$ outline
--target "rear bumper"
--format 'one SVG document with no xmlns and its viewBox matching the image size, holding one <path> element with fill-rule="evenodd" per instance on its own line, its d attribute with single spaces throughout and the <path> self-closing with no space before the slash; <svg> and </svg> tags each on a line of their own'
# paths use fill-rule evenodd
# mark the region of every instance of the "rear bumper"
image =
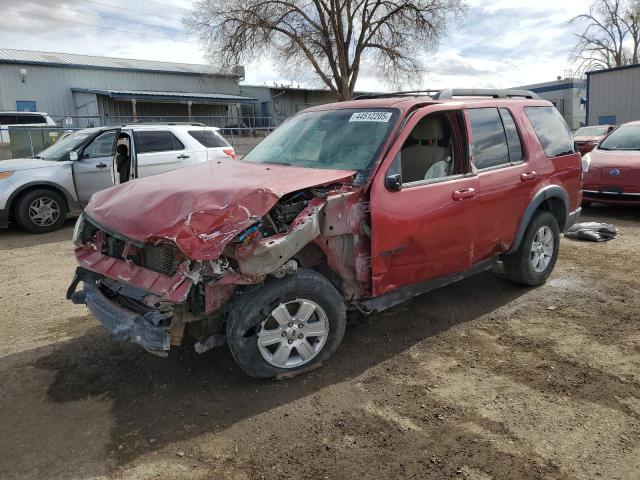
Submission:
<svg viewBox="0 0 640 480">
<path fill-rule="evenodd" d="M 98 321 L 110 332 L 116 340 L 135 343 L 150 351 L 164 356 L 166 351 L 170 349 L 171 340 L 169 331 L 171 327 L 159 325 L 168 316 L 153 311 L 143 315 L 125 308 L 106 297 L 100 289 L 97 282 L 100 276 L 94 273 L 79 267 L 67 292 L 67 299 L 77 304 L 85 304 Z M 79 282 L 83 282 L 83 291 L 75 292 Z"/>
</svg>

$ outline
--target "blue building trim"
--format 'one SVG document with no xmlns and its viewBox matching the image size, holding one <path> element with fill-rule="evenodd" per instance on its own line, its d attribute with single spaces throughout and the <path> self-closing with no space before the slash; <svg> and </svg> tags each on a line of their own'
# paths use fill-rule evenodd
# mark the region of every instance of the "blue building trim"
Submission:
<svg viewBox="0 0 640 480">
<path fill-rule="evenodd" d="M 590 98 L 589 94 L 590 86 L 590 79 L 589 72 L 587 72 L 586 93 L 585 122 L 585 126 L 589 126 L 589 110 Z"/>
<path fill-rule="evenodd" d="M 528 90 L 538 93 L 542 93 L 555 91 L 559 91 L 571 89 L 579 89 L 579 84 L 575 83 L 565 83 L 565 84 L 545 86 L 546 87 L 530 88 Z"/>
<path fill-rule="evenodd" d="M 604 69 L 594 70 L 586 72 L 587 77 L 588 79 L 590 75 L 593 75 L 601 73 L 605 73 L 614 71 L 631 69 L 640 67 L 640 64 L 631 64 L 633 65 L 628 65 Z"/>
</svg>

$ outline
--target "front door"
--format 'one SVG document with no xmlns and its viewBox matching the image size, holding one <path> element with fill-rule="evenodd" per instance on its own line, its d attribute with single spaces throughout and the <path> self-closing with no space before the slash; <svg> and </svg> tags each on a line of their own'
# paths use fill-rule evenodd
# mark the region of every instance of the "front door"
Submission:
<svg viewBox="0 0 640 480">
<path fill-rule="evenodd" d="M 478 221 L 474 213 L 479 179 L 470 172 L 463 115 L 458 111 L 442 111 L 424 115 L 416 114 L 408 123 L 392 148 L 373 182 L 370 199 L 372 223 L 372 280 L 374 297 L 400 287 L 465 271 L 472 265 L 474 234 Z M 397 183 L 390 181 L 386 177 L 394 177 Z"/>
<path fill-rule="evenodd" d="M 112 160 L 115 153 L 115 147 L 118 130 L 109 130 L 100 134 L 79 153 L 79 158 L 73 162 L 73 175 L 77 193 L 78 199 L 81 203 L 87 203 L 93 193 L 113 186 L 112 167 Z"/>
</svg>

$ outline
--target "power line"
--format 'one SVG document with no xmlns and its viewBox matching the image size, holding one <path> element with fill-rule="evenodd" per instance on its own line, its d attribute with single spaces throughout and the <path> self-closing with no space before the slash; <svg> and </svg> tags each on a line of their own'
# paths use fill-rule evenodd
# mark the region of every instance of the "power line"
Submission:
<svg viewBox="0 0 640 480">
<path fill-rule="evenodd" d="M 130 11 L 131 12 L 148 16 L 152 16 L 168 20 L 180 22 L 181 20 L 176 18 L 155 14 L 119 6 L 115 7 L 111 4 L 99 2 L 94 0 L 80 0 L 82 1 L 98 5 L 112 9 L 116 8 L 120 10 Z"/>
<path fill-rule="evenodd" d="M 180 7 L 173 5 L 153 0 L 139 0 L 147 3 L 154 4 L 167 7 L 185 11 L 187 12 L 191 12 L 191 9 Z"/>
<path fill-rule="evenodd" d="M 30 16 L 35 17 L 39 17 L 64 23 L 72 23 L 95 28 L 103 29 L 147 37 L 157 38 L 174 42 L 187 44 L 201 46 L 198 43 L 181 40 L 179 40 L 164 36 L 137 32 L 119 28 L 96 25 L 73 20 L 65 19 L 34 13 L 29 13 Z M 20 16 L 19 12 L 9 11 L 6 13 L 12 13 Z"/>
<path fill-rule="evenodd" d="M 159 28 L 184 33 L 183 30 L 176 28 L 163 26 L 155 24 L 150 24 L 142 22 L 120 18 L 89 11 L 70 8 L 44 2 L 29 0 L 24 0 L 27 2 L 36 5 L 43 5 L 51 7 L 70 11 L 80 13 L 86 15 L 92 15 L 97 17 L 102 18 L 108 19 L 120 22 L 130 23 L 153 28 Z"/>
</svg>

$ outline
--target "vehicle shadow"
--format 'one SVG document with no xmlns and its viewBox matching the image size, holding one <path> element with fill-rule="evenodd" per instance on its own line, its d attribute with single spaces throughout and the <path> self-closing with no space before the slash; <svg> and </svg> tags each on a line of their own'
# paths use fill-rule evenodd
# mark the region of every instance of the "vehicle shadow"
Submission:
<svg viewBox="0 0 640 480">
<path fill-rule="evenodd" d="M 110 433 L 111 444 L 105 447 L 115 458 L 116 465 L 126 464 L 141 455 L 175 442 L 226 429 L 238 422 L 312 394 L 328 386 L 357 377 L 373 367 L 421 342 L 456 325 L 472 321 L 501 307 L 529 291 L 490 273 L 484 273 L 453 285 L 436 290 L 388 311 L 351 322 L 342 344 L 333 358 L 323 367 L 308 374 L 284 381 L 260 380 L 247 377 L 236 367 L 227 349 L 221 348 L 200 356 L 186 348 L 172 353 L 168 359 L 157 358 L 131 345 L 115 343 L 106 333 L 97 327 L 84 335 L 53 346 L 49 352 L 33 359 L 34 352 L 25 352 L 0 360 L 0 369 L 2 363 L 27 365 L 31 354 L 30 366 L 49 371 L 54 376 L 46 393 L 48 403 L 61 404 L 94 398 L 111 400 L 111 416 L 115 424 Z M 47 435 L 46 422 L 41 425 L 42 431 L 31 431 L 30 435 Z M 60 462 L 64 461 L 64 450 L 60 450 Z"/>
<path fill-rule="evenodd" d="M 640 206 L 623 206 L 599 204 L 593 204 L 588 207 L 583 207 L 580 222 L 591 221 L 596 221 L 613 223 L 620 222 L 637 222 L 640 218 Z"/>
<path fill-rule="evenodd" d="M 13 222 L 7 229 L 0 229 L 0 250 L 7 250 L 42 245 L 64 241 L 71 241 L 73 230 L 77 218 L 68 218 L 65 222 L 62 228 L 53 232 L 41 234 L 34 234 L 21 229 Z"/>
</svg>

